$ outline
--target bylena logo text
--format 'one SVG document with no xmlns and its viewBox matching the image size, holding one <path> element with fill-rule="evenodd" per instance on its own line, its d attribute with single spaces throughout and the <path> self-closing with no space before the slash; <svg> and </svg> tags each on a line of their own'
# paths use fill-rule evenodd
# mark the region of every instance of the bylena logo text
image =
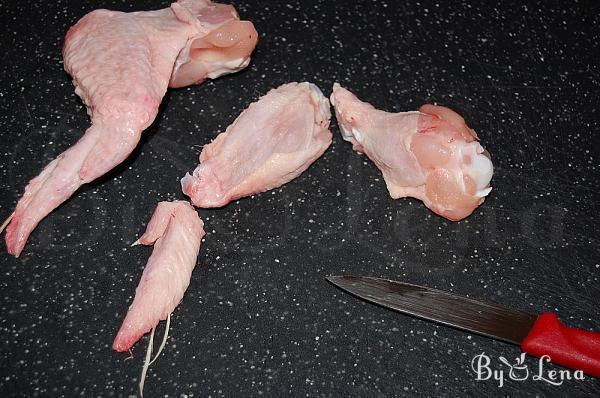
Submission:
<svg viewBox="0 0 600 398">
<path fill-rule="evenodd" d="M 492 359 L 483 352 L 473 358 L 471 362 L 471 366 L 476 375 L 476 380 L 480 381 L 487 380 L 496 380 L 499 387 L 503 387 L 506 380 L 521 381 L 527 380 L 530 378 L 534 381 L 544 382 L 552 385 L 559 386 L 566 380 L 584 380 L 584 375 L 583 371 L 579 370 L 574 371 L 565 369 L 557 370 L 544 368 L 544 365 L 552 360 L 548 355 L 540 357 L 536 369 L 530 372 L 528 365 L 525 362 L 525 352 L 515 359 L 515 363 L 511 364 L 505 357 L 501 356 L 498 359 L 501 364 L 499 368 L 493 369 Z"/>
</svg>

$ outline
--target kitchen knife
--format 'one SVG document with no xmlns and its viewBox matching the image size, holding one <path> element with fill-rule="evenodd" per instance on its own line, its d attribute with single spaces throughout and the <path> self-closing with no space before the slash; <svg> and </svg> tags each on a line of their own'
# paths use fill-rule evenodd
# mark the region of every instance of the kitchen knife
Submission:
<svg viewBox="0 0 600 398">
<path fill-rule="evenodd" d="M 600 377 L 600 333 L 566 327 L 562 325 L 555 314 L 548 312 L 537 315 L 492 304 L 483 303 L 469 298 L 426 287 L 378 278 L 355 276 L 330 276 L 325 279 L 345 291 L 365 300 L 393 310 L 507 342 L 520 345 L 522 351 L 536 357 L 548 356 L 552 362 L 574 369 L 578 369 L 592 376 Z"/>
</svg>

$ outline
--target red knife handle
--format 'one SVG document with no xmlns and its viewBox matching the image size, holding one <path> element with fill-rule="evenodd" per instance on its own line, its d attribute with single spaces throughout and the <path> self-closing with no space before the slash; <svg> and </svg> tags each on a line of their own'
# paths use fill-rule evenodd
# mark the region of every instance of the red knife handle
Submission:
<svg viewBox="0 0 600 398">
<path fill-rule="evenodd" d="M 600 333 L 566 327 L 561 324 L 557 316 L 552 313 L 543 313 L 538 317 L 531 330 L 520 346 L 523 351 L 538 358 L 546 355 L 550 357 L 551 362 L 573 369 L 579 369 L 588 374 L 600 378 Z"/>
</svg>

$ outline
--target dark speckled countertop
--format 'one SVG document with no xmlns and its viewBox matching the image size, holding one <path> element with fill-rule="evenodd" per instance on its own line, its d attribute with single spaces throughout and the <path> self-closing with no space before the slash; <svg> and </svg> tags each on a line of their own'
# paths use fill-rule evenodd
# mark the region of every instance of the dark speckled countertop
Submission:
<svg viewBox="0 0 600 398">
<path fill-rule="evenodd" d="M 414 110 L 427 101 L 448 105 L 463 115 L 492 154 L 496 170 L 490 198 L 469 219 L 454 224 L 433 214 L 416 200 L 391 200 L 378 170 L 343 141 L 333 120 L 334 145 L 301 177 L 279 189 L 235 202 L 220 210 L 200 210 L 208 231 L 189 289 L 172 318 L 171 336 L 161 357 L 148 372 L 146 396 L 194 397 L 281 396 L 600 397 L 600 379 L 570 380 L 557 387 L 542 381 L 476 381 L 470 359 L 484 352 L 491 357 L 493 369 L 503 369 L 499 356 L 512 360 L 520 354 L 517 347 L 387 311 L 352 298 L 324 282 L 329 274 L 359 274 L 386 277 L 430 286 L 531 311 L 554 310 L 568 325 L 600 331 L 600 256 L 599 245 L 600 124 L 599 6 L 592 2 L 504 2 L 501 7 L 468 2 L 390 1 L 234 1 L 242 16 L 255 22 L 261 40 L 248 70 L 195 87 L 168 91 L 159 115 L 132 156 L 109 175 L 87 186 L 40 224 L 19 260 L 0 253 L 0 396 L 127 396 L 135 394 L 148 338 L 144 338 L 133 350 L 133 360 L 111 351 L 110 345 L 130 301 L 151 249 L 128 246 L 143 230 L 158 200 L 183 198 L 178 179 L 195 165 L 200 148 L 233 121 L 240 111 L 269 89 L 289 81 L 312 80 L 327 94 L 336 80 L 376 106 L 391 111 Z M 62 67 L 60 51 L 65 31 L 92 9 L 144 10 L 167 6 L 163 1 L 91 1 L 0 2 L 3 30 L 0 42 L 0 149 L 1 217 L 8 216 L 30 177 L 76 140 L 88 125 L 87 114 Z M 525 361 L 532 373 L 537 372 L 537 360 L 529 358 Z"/>
</svg>

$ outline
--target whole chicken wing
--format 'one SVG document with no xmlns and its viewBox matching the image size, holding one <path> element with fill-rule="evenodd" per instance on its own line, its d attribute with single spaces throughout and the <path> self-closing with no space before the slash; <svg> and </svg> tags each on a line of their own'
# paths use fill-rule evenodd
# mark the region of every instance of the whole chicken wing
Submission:
<svg viewBox="0 0 600 398">
<path fill-rule="evenodd" d="M 48 164 L 40 174 L 29 182 L 11 217 L 6 233 L 7 250 L 16 257 L 20 254 L 31 232 L 44 217 L 66 200 L 81 186 L 104 174 L 127 158 L 139 141 L 141 134 L 155 119 L 159 106 L 168 86 L 177 87 L 197 83 L 245 68 L 257 41 L 257 34 L 251 22 L 240 21 L 233 7 L 204 0 L 179 0 L 168 8 L 159 10 L 127 13 L 104 10 L 96 10 L 86 15 L 69 30 L 66 36 L 63 51 L 65 69 L 73 78 L 76 92 L 86 105 L 92 124 L 79 141 Z"/>
</svg>

